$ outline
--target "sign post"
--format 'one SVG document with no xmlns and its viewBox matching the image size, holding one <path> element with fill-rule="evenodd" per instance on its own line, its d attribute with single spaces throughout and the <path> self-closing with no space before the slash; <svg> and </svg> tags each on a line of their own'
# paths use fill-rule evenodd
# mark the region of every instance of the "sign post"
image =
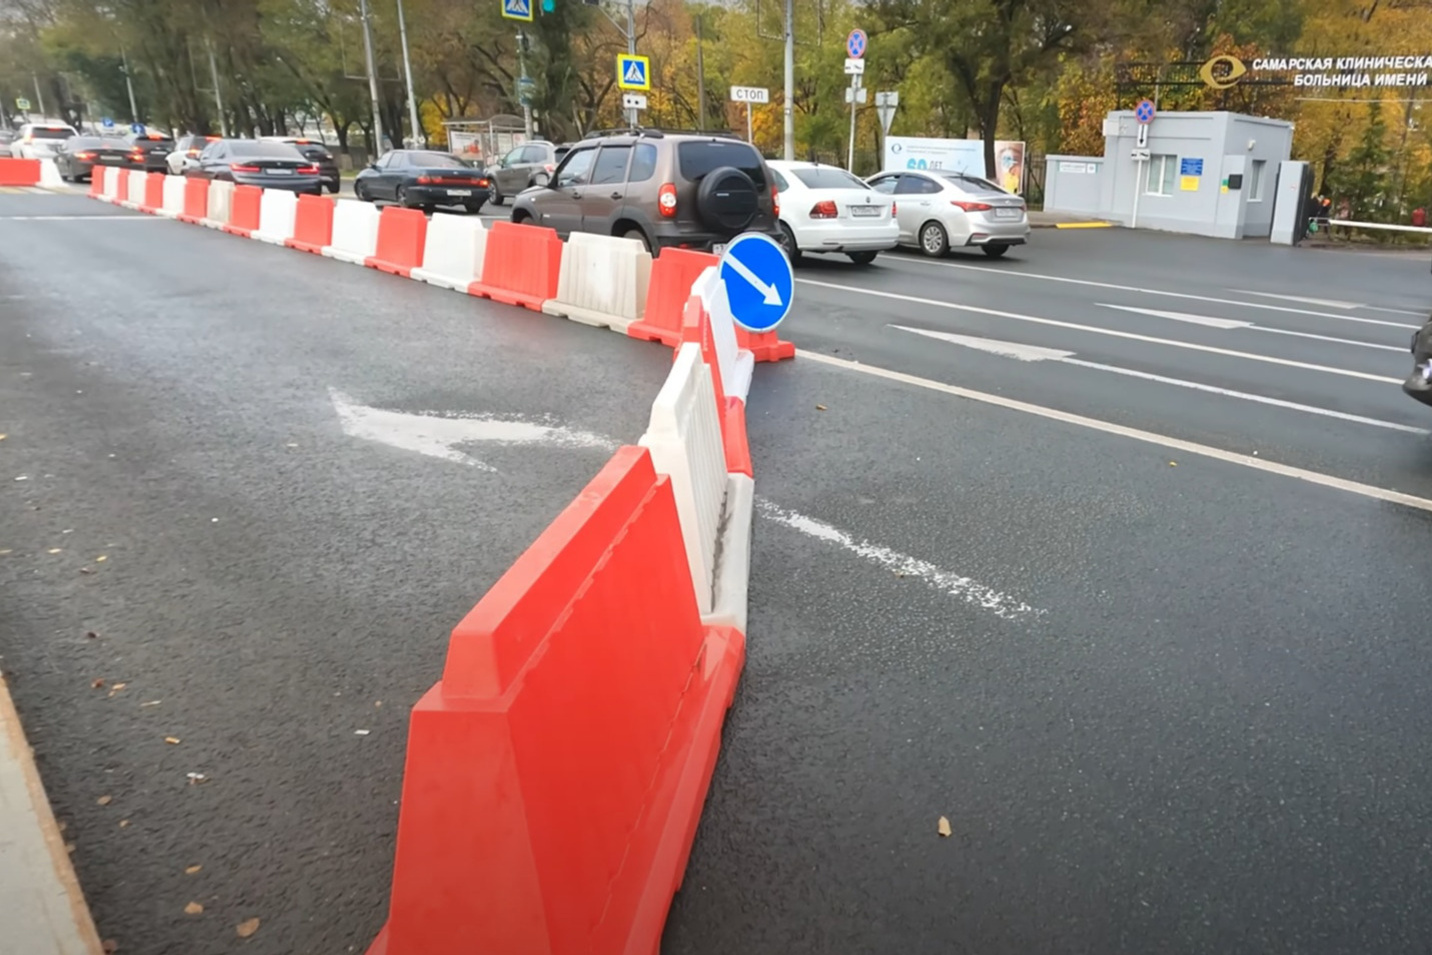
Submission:
<svg viewBox="0 0 1432 955">
<path fill-rule="evenodd" d="M 867 44 L 867 36 L 863 30 L 857 28 L 850 32 L 846 41 L 846 51 L 848 55 L 846 62 L 846 72 L 852 76 L 848 100 L 851 104 L 850 127 L 848 149 L 847 170 L 853 172 L 853 165 L 856 128 L 857 92 L 860 88 L 865 64 L 863 59 Z"/>
<path fill-rule="evenodd" d="M 1138 124 L 1137 148 L 1133 152 L 1135 166 L 1134 191 L 1130 224 L 1130 228 L 1137 228 L 1139 203 L 1142 190 L 1141 181 L 1144 175 L 1145 163 L 1150 161 L 1150 154 L 1147 148 L 1148 128 L 1154 117 L 1156 111 L 1153 102 L 1145 98 L 1135 108 L 1135 118 Z"/>
<path fill-rule="evenodd" d="M 651 87 L 650 61 L 648 57 L 632 53 L 617 55 L 617 79 L 619 88 L 627 92 L 647 93 Z M 634 127 L 637 125 L 637 108 L 628 107 L 629 124 Z"/>
<path fill-rule="evenodd" d="M 752 115 L 752 104 L 767 104 L 769 100 L 769 90 L 764 88 L 731 86 L 729 99 L 733 102 L 746 104 L 746 111 L 748 142 L 753 142 Z"/>
</svg>

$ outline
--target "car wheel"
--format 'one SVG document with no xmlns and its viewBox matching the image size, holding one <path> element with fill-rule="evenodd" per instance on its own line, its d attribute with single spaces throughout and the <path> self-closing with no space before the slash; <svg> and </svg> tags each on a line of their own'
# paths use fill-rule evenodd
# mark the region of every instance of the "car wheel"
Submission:
<svg viewBox="0 0 1432 955">
<path fill-rule="evenodd" d="M 878 253 L 875 251 L 860 251 L 847 253 L 852 262 L 862 266 L 871 264 L 876 258 Z"/>
<path fill-rule="evenodd" d="M 627 239 L 634 239 L 640 241 L 648 253 L 652 253 L 652 249 L 651 242 L 643 231 L 638 228 L 628 228 L 620 237 Z"/>
<path fill-rule="evenodd" d="M 491 183 L 489 190 L 489 202 L 495 206 L 501 206 L 505 204 L 505 199 L 495 178 Z"/>
<path fill-rule="evenodd" d="M 986 245 L 982 247 L 982 252 L 988 257 L 992 259 L 997 259 L 1002 257 L 1008 252 L 1010 247 L 1006 245 Z"/>
<path fill-rule="evenodd" d="M 398 205 L 405 208 L 408 208 L 407 197 L 407 191 L 405 186 L 397 186 L 395 193 L 395 200 Z"/>
<path fill-rule="evenodd" d="M 368 193 L 365 185 L 361 182 L 355 182 L 354 189 L 354 195 L 356 200 L 368 202 L 372 201 Z"/>
<path fill-rule="evenodd" d="M 782 222 L 778 225 L 785 239 L 785 244 L 788 257 L 792 265 L 798 264 L 802 259 L 802 254 L 798 246 L 792 229 L 786 223 Z"/>
<path fill-rule="evenodd" d="M 475 215 L 479 214 L 483 208 L 484 202 L 480 200 L 479 201 L 471 202 L 464 205 L 465 210 L 468 214 Z"/>
<path fill-rule="evenodd" d="M 922 226 L 919 234 L 921 251 L 926 255 L 932 257 L 943 257 L 947 252 L 949 247 L 947 234 L 944 228 L 940 223 L 932 221 L 926 223 Z"/>
</svg>

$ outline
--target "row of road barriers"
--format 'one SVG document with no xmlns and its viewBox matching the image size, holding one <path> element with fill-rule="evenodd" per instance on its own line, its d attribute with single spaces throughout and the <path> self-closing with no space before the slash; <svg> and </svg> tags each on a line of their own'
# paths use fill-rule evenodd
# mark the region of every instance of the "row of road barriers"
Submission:
<svg viewBox="0 0 1432 955">
<path fill-rule="evenodd" d="M 735 326 L 714 255 L 670 249 L 654 260 L 639 241 L 578 234 L 564 244 L 551 229 L 439 214 L 311 196 L 106 168 L 90 185 L 96 199 L 602 327 L 674 348 L 672 369 L 652 404 L 647 430 L 636 445 L 623 446 L 452 631 L 442 677 L 412 708 L 388 920 L 367 955 L 485 952 L 607 955 L 656 952 L 673 895 L 679 889 L 717 757 L 724 714 L 732 703 L 745 656 L 754 477 L 746 432 L 745 403 L 755 362 L 793 357 L 794 347 L 771 332 L 753 334 Z"/>
</svg>

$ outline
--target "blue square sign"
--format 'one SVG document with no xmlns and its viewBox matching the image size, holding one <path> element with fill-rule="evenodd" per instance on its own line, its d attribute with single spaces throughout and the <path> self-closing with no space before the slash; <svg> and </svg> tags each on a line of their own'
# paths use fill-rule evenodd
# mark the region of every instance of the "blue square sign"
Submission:
<svg viewBox="0 0 1432 955">
<path fill-rule="evenodd" d="M 1182 158 L 1180 161 L 1180 176 L 1201 176 L 1203 173 L 1204 160 L 1200 158 Z"/>
</svg>

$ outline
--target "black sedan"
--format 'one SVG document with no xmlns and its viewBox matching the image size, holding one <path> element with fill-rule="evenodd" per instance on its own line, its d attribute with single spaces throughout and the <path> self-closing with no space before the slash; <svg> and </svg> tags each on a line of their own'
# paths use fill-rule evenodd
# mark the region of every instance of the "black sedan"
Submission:
<svg viewBox="0 0 1432 955">
<path fill-rule="evenodd" d="M 172 138 L 159 133 L 148 132 L 130 135 L 126 139 L 129 149 L 128 164 L 133 168 L 149 172 L 168 172 L 167 156 L 174 148 L 174 142 Z"/>
<path fill-rule="evenodd" d="M 326 146 L 321 141 L 298 137 L 265 137 L 270 141 L 284 142 L 294 146 L 308 159 L 318 167 L 324 188 L 333 193 L 338 193 L 340 189 L 340 174 L 337 162 Z"/>
<path fill-rule="evenodd" d="M 450 154 L 421 150 L 393 150 L 359 173 L 354 184 L 355 198 L 366 201 L 386 200 L 432 212 L 437 205 L 461 206 L 471 213 L 478 213 L 488 197 L 489 180 L 483 171 Z"/>
<path fill-rule="evenodd" d="M 197 165 L 185 171 L 186 177 L 228 181 L 243 185 L 282 189 L 316 195 L 322 195 L 322 182 L 319 168 L 292 146 L 286 143 L 237 139 L 227 139 L 210 143 L 198 157 Z"/>
<path fill-rule="evenodd" d="M 130 145 L 124 138 L 89 136 L 82 135 L 68 138 L 61 143 L 56 152 L 55 161 L 62 179 L 73 182 L 90 179 L 95 166 L 113 166 L 121 168 L 126 165 L 130 152 Z"/>
</svg>

